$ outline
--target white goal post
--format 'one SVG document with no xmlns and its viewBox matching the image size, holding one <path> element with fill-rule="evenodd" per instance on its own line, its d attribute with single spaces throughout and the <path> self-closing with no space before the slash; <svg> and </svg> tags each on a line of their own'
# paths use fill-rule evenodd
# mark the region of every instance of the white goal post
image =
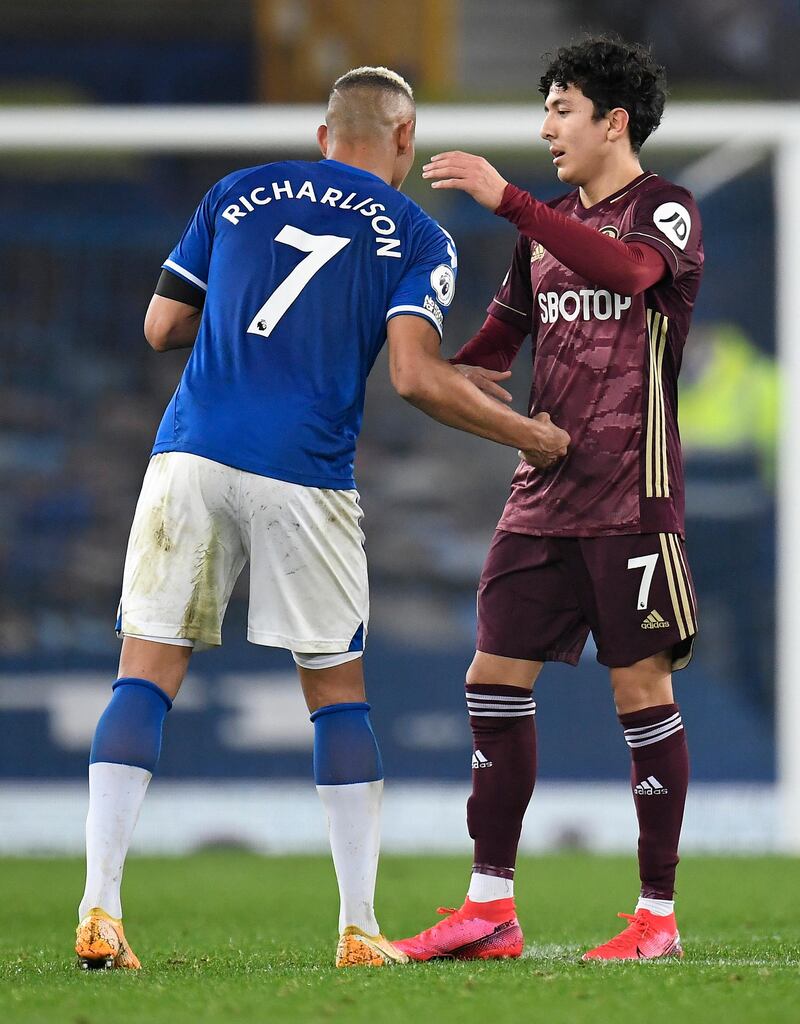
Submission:
<svg viewBox="0 0 800 1024">
<path fill-rule="evenodd" d="M 782 836 L 778 845 L 787 852 L 800 853 L 800 678 L 800 624 L 800 529 L 795 528 L 794 516 L 800 517 L 800 401 L 794 406 L 793 395 L 800 395 L 800 320 L 794 308 L 794 289 L 800 290 L 800 104 L 767 104 L 676 103 L 669 106 L 662 125 L 646 146 L 648 153 L 655 149 L 691 151 L 699 158 L 692 168 L 699 182 L 724 183 L 769 153 L 774 157 L 777 249 L 777 347 L 784 380 L 779 456 L 778 493 L 776 742 Z M 315 134 L 324 112 L 321 105 L 228 107 L 0 107 L 0 153 L 42 151 L 172 153 L 246 152 L 316 153 Z M 498 148 L 528 150 L 540 160 L 538 129 L 541 116 L 539 104 L 484 104 L 480 105 L 422 105 L 418 112 L 417 144 L 423 155 L 451 147 L 487 153 Z"/>
</svg>

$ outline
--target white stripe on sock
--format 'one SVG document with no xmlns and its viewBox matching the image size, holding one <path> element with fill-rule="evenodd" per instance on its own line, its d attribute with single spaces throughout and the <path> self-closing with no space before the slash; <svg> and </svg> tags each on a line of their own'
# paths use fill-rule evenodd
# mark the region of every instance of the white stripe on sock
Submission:
<svg viewBox="0 0 800 1024">
<path fill-rule="evenodd" d="M 680 718 L 680 712 L 676 712 L 675 714 L 662 721 L 645 726 L 624 728 L 625 735 L 632 734 L 630 735 L 648 732 L 653 729 L 656 729 L 671 724 L 676 720 Z"/>
<path fill-rule="evenodd" d="M 470 715 L 473 717 L 523 717 L 535 715 L 535 709 L 510 712 L 500 711 L 470 711 Z"/>
<path fill-rule="evenodd" d="M 466 700 L 494 701 L 515 702 L 529 702 L 533 699 L 530 695 L 517 697 L 511 696 L 474 693 L 470 691 L 466 691 Z"/>
<path fill-rule="evenodd" d="M 520 713 L 526 710 L 536 709 L 532 702 L 526 705 L 512 706 L 501 704 L 491 704 L 487 703 L 481 704 L 477 704 L 467 701 L 467 705 L 470 710 L 480 711 L 485 710 L 491 710 L 508 711 L 514 713 Z"/>
<path fill-rule="evenodd" d="M 661 735 L 635 742 L 628 740 L 626 741 L 628 745 L 632 749 L 654 744 L 659 742 L 678 732 L 683 730 L 683 726 L 680 722 L 670 730 Z"/>
<path fill-rule="evenodd" d="M 676 726 L 682 727 L 682 719 L 676 721 L 653 729 L 643 733 L 631 735 L 625 733 L 627 741 L 635 741 L 652 738 L 653 736 L 657 736 L 671 730 Z"/>
</svg>

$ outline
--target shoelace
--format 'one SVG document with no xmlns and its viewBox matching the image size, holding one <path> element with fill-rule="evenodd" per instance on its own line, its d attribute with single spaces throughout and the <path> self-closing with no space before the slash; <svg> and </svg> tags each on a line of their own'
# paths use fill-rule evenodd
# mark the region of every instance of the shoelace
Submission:
<svg viewBox="0 0 800 1024">
<path fill-rule="evenodd" d="M 434 931 L 442 929 L 455 924 L 460 923 L 461 919 L 459 912 L 460 908 L 437 907 L 436 913 L 442 915 L 446 915 L 443 920 L 421 933 L 422 936 L 431 936 Z"/>
<path fill-rule="evenodd" d="M 625 948 L 627 940 L 635 935 L 637 940 L 644 939 L 651 929 L 651 924 L 645 916 L 633 915 L 621 912 L 616 915 L 620 918 L 627 919 L 630 923 L 622 932 L 605 944 L 606 947 L 613 950 Z"/>
</svg>

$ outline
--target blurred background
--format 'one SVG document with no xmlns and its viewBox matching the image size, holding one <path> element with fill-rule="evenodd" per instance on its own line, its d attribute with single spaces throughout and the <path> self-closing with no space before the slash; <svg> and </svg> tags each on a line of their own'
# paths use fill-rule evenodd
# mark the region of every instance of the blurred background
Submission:
<svg viewBox="0 0 800 1024">
<path fill-rule="evenodd" d="M 127 535 L 154 432 L 186 357 L 149 351 L 141 323 L 161 265 L 207 187 L 234 168 L 288 156 L 315 158 L 313 146 L 220 152 L 137 149 L 6 147 L 0 137 L 0 851 L 81 849 L 88 747 L 115 673 L 119 646 L 113 630 Z M 407 76 L 418 94 L 422 130 L 427 103 L 522 103 L 515 147 L 484 149 L 509 179 L 546 199 L 561 191 L 539 139 L 541 55 L 589 30 L 612 30 L 649 44 L 668 70 L 672 103 L 751 101 L 754 115 L 741 132 L 759 137 L 758 111 L 800 97 L 796 65 L 800 28 L 797 0 L 673 0 L 669 3 L 491 0 L 372 0 L 134 0 L 0 0 L 0 106 L 117 108 L 123 126 L 133 107 L 220 106 L 317 105 L 320 120 L 331 81 L 353 65 L 386 63 Z M 681 425 L 686 457 L 688 546 L 700 603 L 701 634 L 694 660 L 675 682 L 690 736 L 695 782 L 687 817 L 688 848 L 769 849 L 776 847 L 775 756 L 775 531 L 780 368 L 776 356 L 774 159 L 768 146 L 734 162 L 705 151 L 695 143 L 643 151 L 644 166 L 696 189 L 704 222 L 706 270 L 682 371 Z M 515 453 L 437 426 L 395 396 L 382 359 L 372 373 L 357 465 L 372 581 L 372 619 L 365 665 L 387 773 L 386 837 L 390 847 L 467 849 L 462 800 L 469 783 L 470 742 L 461 687 L 474 645 L 476 581 L 515 466 Z M 136 839 L 140 849 L 176 851 L 210 843 L 243 843 L 265 850 L 324 847 L 325 832 L 310 778 L 311 733 L 289 654 L 246 644 L 246 580 L 242 578 L 228 610 L 222 650 L 197 656 L 167 727 L 161 764 Z M 628 755 L 615 718 L 607 678 L 590 641 L 578 669 L 548 666 L 537 687 L 541 782 L 526 827 L 526 847 L 628 848 L 635 827 L 627 780 Z M 459 249 L 458 293 L 443 343 L 449 356 L 475 331 L 510 259 L 515 230 L 460 195 L 432 194 L 414 171 L 405 188 L 453 234 Z M 515 405 L 524 410 L 530 379 L 530 347 L 527 343 L 514 368 Z M 47 813 L 30 814 L 34 798 Z"/>
</svg>

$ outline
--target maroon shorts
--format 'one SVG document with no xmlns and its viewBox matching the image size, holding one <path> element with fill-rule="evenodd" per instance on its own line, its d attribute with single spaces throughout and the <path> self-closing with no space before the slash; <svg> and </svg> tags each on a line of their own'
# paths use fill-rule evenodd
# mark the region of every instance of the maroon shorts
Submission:
<svg viewBox="0 0 800 1024">
<path fill-rule="evenodd" d="M 695 596 L 683 542 L 677 534 L 639 534 L 582 538 L 539 537 L 496 530 L 479 583 L 477 650 L 518 660 L 578 662 L 590 630 L 597 645 L 597 661 L 609 667 L 625 667 L 661 651 L 671 650 L 674 670 L 684 668 L 690 660 L 697 623 Z"/>
</svg>

